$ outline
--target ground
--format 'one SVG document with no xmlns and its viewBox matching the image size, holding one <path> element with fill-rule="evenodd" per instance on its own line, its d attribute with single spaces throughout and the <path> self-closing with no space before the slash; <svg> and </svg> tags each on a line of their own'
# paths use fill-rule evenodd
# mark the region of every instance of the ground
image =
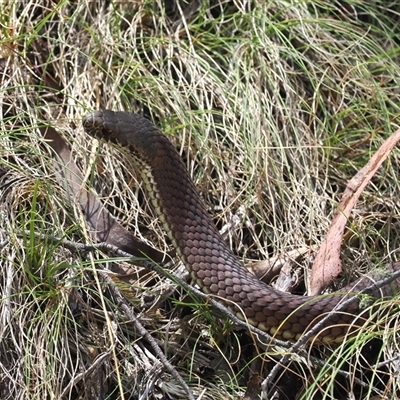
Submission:
<svg viewBox="0 0 400 400">
<path fill-rule="evenodd" d="M 204 299 L 162 274 L 109 248 L 94 249 L 89 246 L 99 240 L 79 198 L 94 189 L 98 203 L 120 223 L 123 236 L 128 231 L 163 254 L 172 250 L 162 225 L 149 204 L 128 156 L 87 136 L 81 126 L 82 116 L 95 109 L 129 110 L 146 116 L 170 138 L 182 157 L 207 208 L 232 250 L 245 263 L 262 260 L 289 265 L 298 283 L 292 290 L 299 294 L 307 293 L 307 272 L 325 236 L 345 186 L 400 124 L 399 5 L 374 0 L 338 2 L 300 1 L 180 1 L 85 2 L 64 0 L 57 2 L 3 2 L 0 12 L 0 111 L 0 245 L 0 398 L 5 399 L 189 399 L 245 399 L 316 399 L 395 399 L 399 397 L 398 358 L 399 333 L 396 322 L 400 300 L 393 298 L 381 303 L 381 318 L 370 323 L 356 336 L 335 347 L 307 346 L 295 352 L 290 347 L 272 344 L 264 348 L 246 328 L 239 327 Z M 395 148 L 363 193 L 347 223 L 341 255 L 344 270 L 340 279 L 330 287 L 335 290 L 375 267 L 387 265 L 399 259 L 399 150 Z M 175 256 L 167 271 L 190 283 L 184 268 Z M 261 384 L 286 355 L 290 356 L 282 369 L 261 388 Z M 66 183 L 66 167 L 78 181 L 74 192 Z"/>
</svg>

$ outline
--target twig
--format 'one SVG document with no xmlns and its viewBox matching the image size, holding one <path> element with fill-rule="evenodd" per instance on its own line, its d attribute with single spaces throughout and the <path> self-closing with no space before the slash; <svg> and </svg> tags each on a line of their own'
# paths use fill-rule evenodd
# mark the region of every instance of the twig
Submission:
<svg viewBox="0 0 400 400">
<path fill-rule="evenodd" d="M 399 372 L 400 367 L 399 363 L 400 359 L 400 354 L 398 354 L 388 360 L 386 360 L 376 365 L 377 368 L 380 368 L 384 366 L 397 361 L 398 366 L 397 364 L 396 370 Z"/>
<path fill-rule="evenodd" d="M 187 394 L 189 400 L 194 400 L 194 396 L 189 387 L 180 375 L 168 360 L 158 345 L 155 340 L 143 326 L 136 317 L 131 308 L 127 303 L 125 299 L 118 288 L 115 284 L 113 280 L 109 277 L 107 273 L 99 271 L 100 276 L 107 282 L 110 284 L 109 289 L 117 299 L 118 305 L 124 312 L 127 317 L 133 322 L 135 326 L 138 331 L 145 339 L 150 345 L 166 369 L 181 385 Z"/>
<path fill-rule="evenodd" d="M 90 244 L 82 244 L 53 236 L 38 233 L 34 233 L 34 236 L 52 243 L 60 244 L 69 250 L 83 253 L 91 251 L 102 251 L 106 253 L 112 253 L 119 257 L 124 258 L 124 261 L 135 264 L 152 271 L 171 280 L 188 291 L 203 299 L 212 306 L 230 319 L 236 324 L 250 330 L 254 333 L 266 340 L 270 344 L 274 344 L 286 348 L 290 347 L 291 343 L 286 341 L 282 341 L 272 337 L 267 333 L 243 321 L 237 317 L 226 307 L 218 301 L 214 299 L 212 295 L 206 294 L 187 283 L 183 280 L 166 269 L 170 263 L 163 264 L 163 266 L 157 264 L 145 258 L 137 258 L 113 245 L 106 243 Z"/>
<path fill-rule="evenodd" d="M 396 279 L 400 277 L 400 270 L 398 270 L 389 276 L 382 279 L 365 288 L 355 295 L 350 297 L 346 300 L 340 302 L 323 318 L 311 329 L 305 334 L 294 344 L 290 348 L 287 354 L 282 357 L 279 362 L 272 369 L 268 376 L 263 382 L 261 386 L 262 390 L 262 399 L 265 400 L 269 399 L 268 387 L 274 382 L 279 370 L 289 362 L 292 354 L 298 352 L 302 346 L 304 346 L 313 336 L 317 334 L 320 329 L 326 325 L 326 324 L 337 312 L 342 310 L 354 301 L 357 300 L 360 295 L 376 290 L 384 286 L 388 285 Z"/>
<path fill-rule="evenodd" d="M 74 376 L 73 378 L 64 389 L 60 396 L 60 398 L 64 398 L 72 388 L 74 386 L 80 381 L 85 378 L 86 378 L 101 367 L 104 362 L 109 356 L 111 352 L 111 350 L 108 351 L 98 356 L 94 361 L 90 367 L 86 370 Z"/>
<path fill-rule="evenodd" d="M 265 332 L 239 319 L 228 309 L 222 304 L 210 296 L 193 287 L 177 276 L 168 271 L 169 262 L 161 266 L 145 258 L 140 259 L 131 255 L 108 243 L 89 244 L 82 244 L 59 238 L 38 233 L 34 233 L 35 237 L 45 239 L 50 242 L 57 243 L 72 251 L 77 251 L 83 253 L 96 250 L 114 254 L 119 257 L 124 258 L 126 262 L 138 265 L 154 272 L 171 280 L 188 291 L 203 299 L 210 304 L 237 325 L 243 327 L 253 333 L 267 341 L 269 345 L 273 344 L 288 349 L 287 353 L 280 360 L 273 368 L 266 379 L 262 382 L 262 399 L 268 399 L 268 388 L 275 379 L 280 369 L 284 367 L 293 357 L 294 353 L 299 358 L 305 357 L 305 350 L 301 348 L 315 335 L 316 335 L 337 312 L 345 308 L 362 294 L 377 290 L 380 288 L 389 284 L 400 276 L 400 269 L 389 276 L 374 283 L 362 290 L 354 296 L 342 301 L 294 344 L 274 338 Z M 126 314 L 135 324 L 139 324 L 138 330 L 146 339 L 153 348 L 164 364 L 167 370 L 180 382 L 185 390 L 191 390 L 183 385 L 184 381 L 168 361 L 156 342 L 139 322 L 132 312 L 130 307 L 126 303 L 121 293 L 115 285 L 110 285 Z M 109 282 L 114 282 L 106 273 L 100 272 L 101 276 Z M 311 361 L 322 366 L 324 362 L 312 356 Z M 337 374 L 347 377 L 349 376 L 346 371 L 338 370 Z M 368 386 L 368 384 L 358 379 L 357 383 L 363 386 Z M 169 368 L 171 368 L 176 372 L 172 373 Z M 158 351 L 152 346 L 157 346 Z M 169 364 L 165 364 L 164 360 Z M 175 374 L 179 376 L 179 380 Z"/>
</svg>

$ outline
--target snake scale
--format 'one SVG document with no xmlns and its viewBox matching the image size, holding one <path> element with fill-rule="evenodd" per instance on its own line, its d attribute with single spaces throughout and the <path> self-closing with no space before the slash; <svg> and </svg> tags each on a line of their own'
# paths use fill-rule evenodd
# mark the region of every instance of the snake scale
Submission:
<svg viewBox="0 0 400 400">
<path fill-rule="evenodd" d="M 129 154 L 138 173 L 141 177 L 152 204 L 180 258 L 190 273 L 192 278 L 205 293 L 216 296 L 220 300 L 239 318 L 280 339 L 295 340 L 308 330 L 345 298 L 346 293 L 355 293 L 372 283 L 371 278 L 365 277 L 340 291 L 320 296 L 299 296 L 278 291 L 260 281 L 246 269 L 226 244 L 209 216 L 179 155 L 172 143 L 148 120 L 141 116 L 127 112 L 116 112 L 108 110 L 101 110 L 86 115 L 83 120 L 83 127 L 88 135 L 111 143 Z M 343 310 L 336 312 L 322 328 L 318 335 L 318 341 L 323 342 L 340 341 L 349 330 L 350 326 L 362 311 L 356 296 L 351 303 Z M 399 290 L 400 279 L 393 283 L 371 293 L 374 297 L 391 296 Z M 400 262 L 389 267 L 391 271 L 400 270 Z"/>
</svg>

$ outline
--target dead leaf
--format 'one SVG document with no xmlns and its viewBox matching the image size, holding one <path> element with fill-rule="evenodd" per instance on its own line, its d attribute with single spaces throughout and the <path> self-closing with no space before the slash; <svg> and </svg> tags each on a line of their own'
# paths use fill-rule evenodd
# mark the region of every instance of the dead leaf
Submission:
<svg viewBox="0 0 400 400">
<path fill-rule="evenodd" d="M 82 174 L 74 162 L 68 145 L 62 136 L 52 127 L 42 128 L 43 136 L 56 153 L 55 158 L 60 158 L 54 163 L 57 172 L 68 196 L 73 199 L 77 199 L 80 205 L 88 223 L 92 229 L 93 236 L 100 242 L 104 242 L 117 247 L 119 249 L 137 257 L 146 257 L 156 262 L 160 262 L 165 258 L 165 254 L 149 246 L 139 239 L 117 222 L 114 218 L 105 208 L 103 204 L 99 201 L 94 193 L 86 189 L 83 185 L 83 178 Z"/>
<path fill-rule="evenodd" d="M 354 206 L 362 192 L 390 152 L 400 139 L 400 128 L 387 139 L 364 167 L 349 181 L 343 194 L 342 199 L 338 205 L 338 210 L 333 218 L 332 222 L 325 239 L 316 257 L 312 268 L 309 295 L 316 295 L 336 278 L 342 269 L 341 265 L 340 252 L 343 235 L 346 223 Z"/>
</svg>

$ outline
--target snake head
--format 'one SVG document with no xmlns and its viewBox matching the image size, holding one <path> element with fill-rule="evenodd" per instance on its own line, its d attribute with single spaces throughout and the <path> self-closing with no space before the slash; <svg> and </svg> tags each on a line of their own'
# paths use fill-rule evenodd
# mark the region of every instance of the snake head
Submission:
<svg viewBox="0 0 400 400">
<path fill-rule="evenodd" d="M 101 110 L 87 114 L 83 119 L 82 123 L 86 133 L 95 138 L 109 142 L 129 152 L 133 155 L 140 155 L 140 159 L 145 159 L 150 164 L 156 163 L 166 153 L 174 153 L 175 150 L 167 138 L 147 119 L 137 114 L 119 111 Z"/>
<path fill-rule="evenodd" d="M 83 119 L 82 123 L 85 130 L 90 136 L 103 140 L 108 141 L 114 141 L 118 135 L 118 131 L 117 127 L 118 123 L 118 119 L 114 111 L 104 110 L 100 110 L 102 111 L 97 111 L 87 114 Z"/>
</svg>

